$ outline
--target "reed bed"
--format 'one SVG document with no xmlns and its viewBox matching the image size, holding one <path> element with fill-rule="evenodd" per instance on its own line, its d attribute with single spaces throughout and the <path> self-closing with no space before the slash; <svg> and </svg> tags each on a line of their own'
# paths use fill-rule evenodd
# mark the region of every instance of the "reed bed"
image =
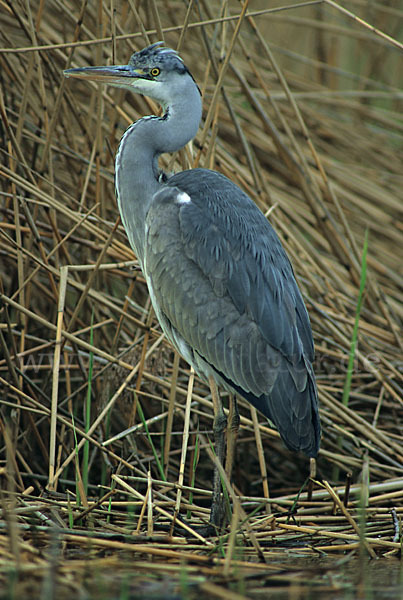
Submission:
<svg viewBox="0 0 403 600">
<path fill-rule="evenodd" d="M 364 597 L 369 586 L 368 559 L 386 557 L 390 566 L 401 554 L 403 501 L 402 286 L 402 170 L 401 11 L 396 1 L 384 5 L 350 1 L 348 11 L 334 2 L 280 3 L 154 0 L 148 2 L 6 1 L 0 7 L 1 129 L 0 278 L 0 411 L 1 443 L 0 597 L 19 598 L 194 598 Z M 309 463 L 285 449 L 272 425 L 243 402 L 233 481 L 225 483 L 230 526 L 214 538 L 202 536 L 200 527 L 207 522 L 212 484 L 212 404 L 208 389 L 168 345 L 152 311 L 145 282 L 119 220 L 114 191 L 114 156 L 122 131 L 136 118 L 159 110 L 150 100 L 121 91 L 63 78 L 62 69 L 90 64 L 126 63 L 131 53 L 158 39 L 178 49 L 203 91 L 203 122 L 195 141 L 175 156 L 163 156 L 160 163 L 168 172 L 201 165 L 224 173 L 244 189 L 270 218 L 290 256 L 310 314 L 315 339 L 317 375 L 323 433 L 315 480 L 308 483 Z M 352 560 L 355 566 L 353 581 L 342 578 Z M 382 588 L 393 593 L 392 578 Z"/>
</svg>

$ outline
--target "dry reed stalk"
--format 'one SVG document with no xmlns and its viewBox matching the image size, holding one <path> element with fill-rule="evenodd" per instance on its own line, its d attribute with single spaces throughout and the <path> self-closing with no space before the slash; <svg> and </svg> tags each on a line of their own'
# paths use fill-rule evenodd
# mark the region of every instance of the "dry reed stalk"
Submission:
<svg viewBox="0 0 403 600">
<path fill-rule="evenodd" d="M 183 432 L 183 436 L 181 454 L 178 478 L 178 485 L 175 509 L 175 514 L 174 523 L 179 513 L 181 505 L 182 490 L 184 479 L 186 457 L 188 449 L 191 407 L 192 396 L 195 372 L 191 367 L 188 385 Z"/>
</svg>

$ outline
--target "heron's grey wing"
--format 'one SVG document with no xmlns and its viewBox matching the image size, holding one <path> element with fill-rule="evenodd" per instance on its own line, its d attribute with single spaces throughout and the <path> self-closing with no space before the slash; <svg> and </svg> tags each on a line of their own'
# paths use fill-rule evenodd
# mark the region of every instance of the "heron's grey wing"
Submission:
<svg viewBox="0 0 403 600">
<path fill-rule="evenodd" d="M 275 423 L 287 445 L 294 449 L 302 449 L 313 456 L 317 453 L 319 436 L 316 393 L 311 364 L 313 349 L 309 320 L 289 262 L 273 229 L 251 200 L 226 178 L 210 171 L 198 169 L 177 174 L 156 194 L 147 216 L 146 255 L 145 268 L 154 306 L 163 327 L 180 352 L 200 371 L 206 375 L 206 364 L 228 387 L 246 398 Z"/>
<path fill-rule="evenodd" d="M 311 362 L 314 356 L 313 343 L 309 318 L 289 260 L 274 229 L 248 196 L 227 178 L 215 172 L 203 169 L 197 169 L 176 174 L 167 184 L 187 193 L 191 199 L 190 203 L 182 205 L 179 215 L 184 248 L 188 257 L 195 262 L 209 279 L 217 296 L 229 295 L 240 314 L 246 313 L 254 322 L 269 345 L 277 350 L 293 364 L 297 364 L 303 354 Z"/>
</svg>

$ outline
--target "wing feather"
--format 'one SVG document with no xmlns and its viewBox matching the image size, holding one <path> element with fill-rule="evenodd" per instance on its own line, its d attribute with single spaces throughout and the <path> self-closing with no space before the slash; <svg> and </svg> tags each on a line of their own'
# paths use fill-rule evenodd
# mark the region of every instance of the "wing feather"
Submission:
<svg viewBox="0 0 403 600">
<path fill-rule="evenodd" d="M 309 319 L 289 261 L 274 230 L 264 216 L 244 193 L 228 179 L 208 170 L 196 169 L 173 175 L 155 196 L 147 216 L 145 268 L 160 321 L 169 324 L 166 332 L 174 343 L 179 336 L 192 352 L 201 357 L 231 389 L 240 393 L 274 421 L 287 445 L 295 449 L 302 448 L 311 455 L 317 454 L 319 439 L 319 422 L 317 414 L 317 399 L 311 362 L 313 358 L 313 344 Z M 182 191 L 189 195 L 190 202 L 182 203 L 178 199 Z"/>
</svg>

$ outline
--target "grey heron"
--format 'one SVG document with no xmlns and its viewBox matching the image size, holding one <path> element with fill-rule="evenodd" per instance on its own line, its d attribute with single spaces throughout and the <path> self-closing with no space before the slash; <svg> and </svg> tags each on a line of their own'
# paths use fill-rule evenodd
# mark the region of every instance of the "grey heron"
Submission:
<svg viewBox="0 0 403 600">
<path fill-rule="evenodd" d="M 187 170 L 169 176 L 158 169 L 158 157 L 163 153 L 171 153 L 185 146 L 196 135 L 202 115 L 201 92 L 178 53 L 158 42 L 132 55 L 127 65 L 74 68 L 64 71 L 66 76 L 99 81 L 150 97 L 163 107 L 163 116 L 145 116 L 129 126 L 121 139 L 115 162 L 116 195 L 122 221 L 130 243 L 138 259 L 147 282 L 153 307 L 162 329 L 176 350 L 210 386 L 215 413 L 214 426 L 219 458 L 223 455 L 225 417 L 217 391 L 218 386 L 247 400 L 274 423 L 288 448 L 316 458 L 319 449 L 320 437 L 317 391 L 313 369 L 314 348 L 309 318 L 289 260 L 273 227 L 251 199 L 232 181 L 217 171 L 199 168 Z M 219 511 L 213 509 L 211 520 L 217 524 Z M 212 500 L 217 500 L 217 485 Z"/>
</svg>

